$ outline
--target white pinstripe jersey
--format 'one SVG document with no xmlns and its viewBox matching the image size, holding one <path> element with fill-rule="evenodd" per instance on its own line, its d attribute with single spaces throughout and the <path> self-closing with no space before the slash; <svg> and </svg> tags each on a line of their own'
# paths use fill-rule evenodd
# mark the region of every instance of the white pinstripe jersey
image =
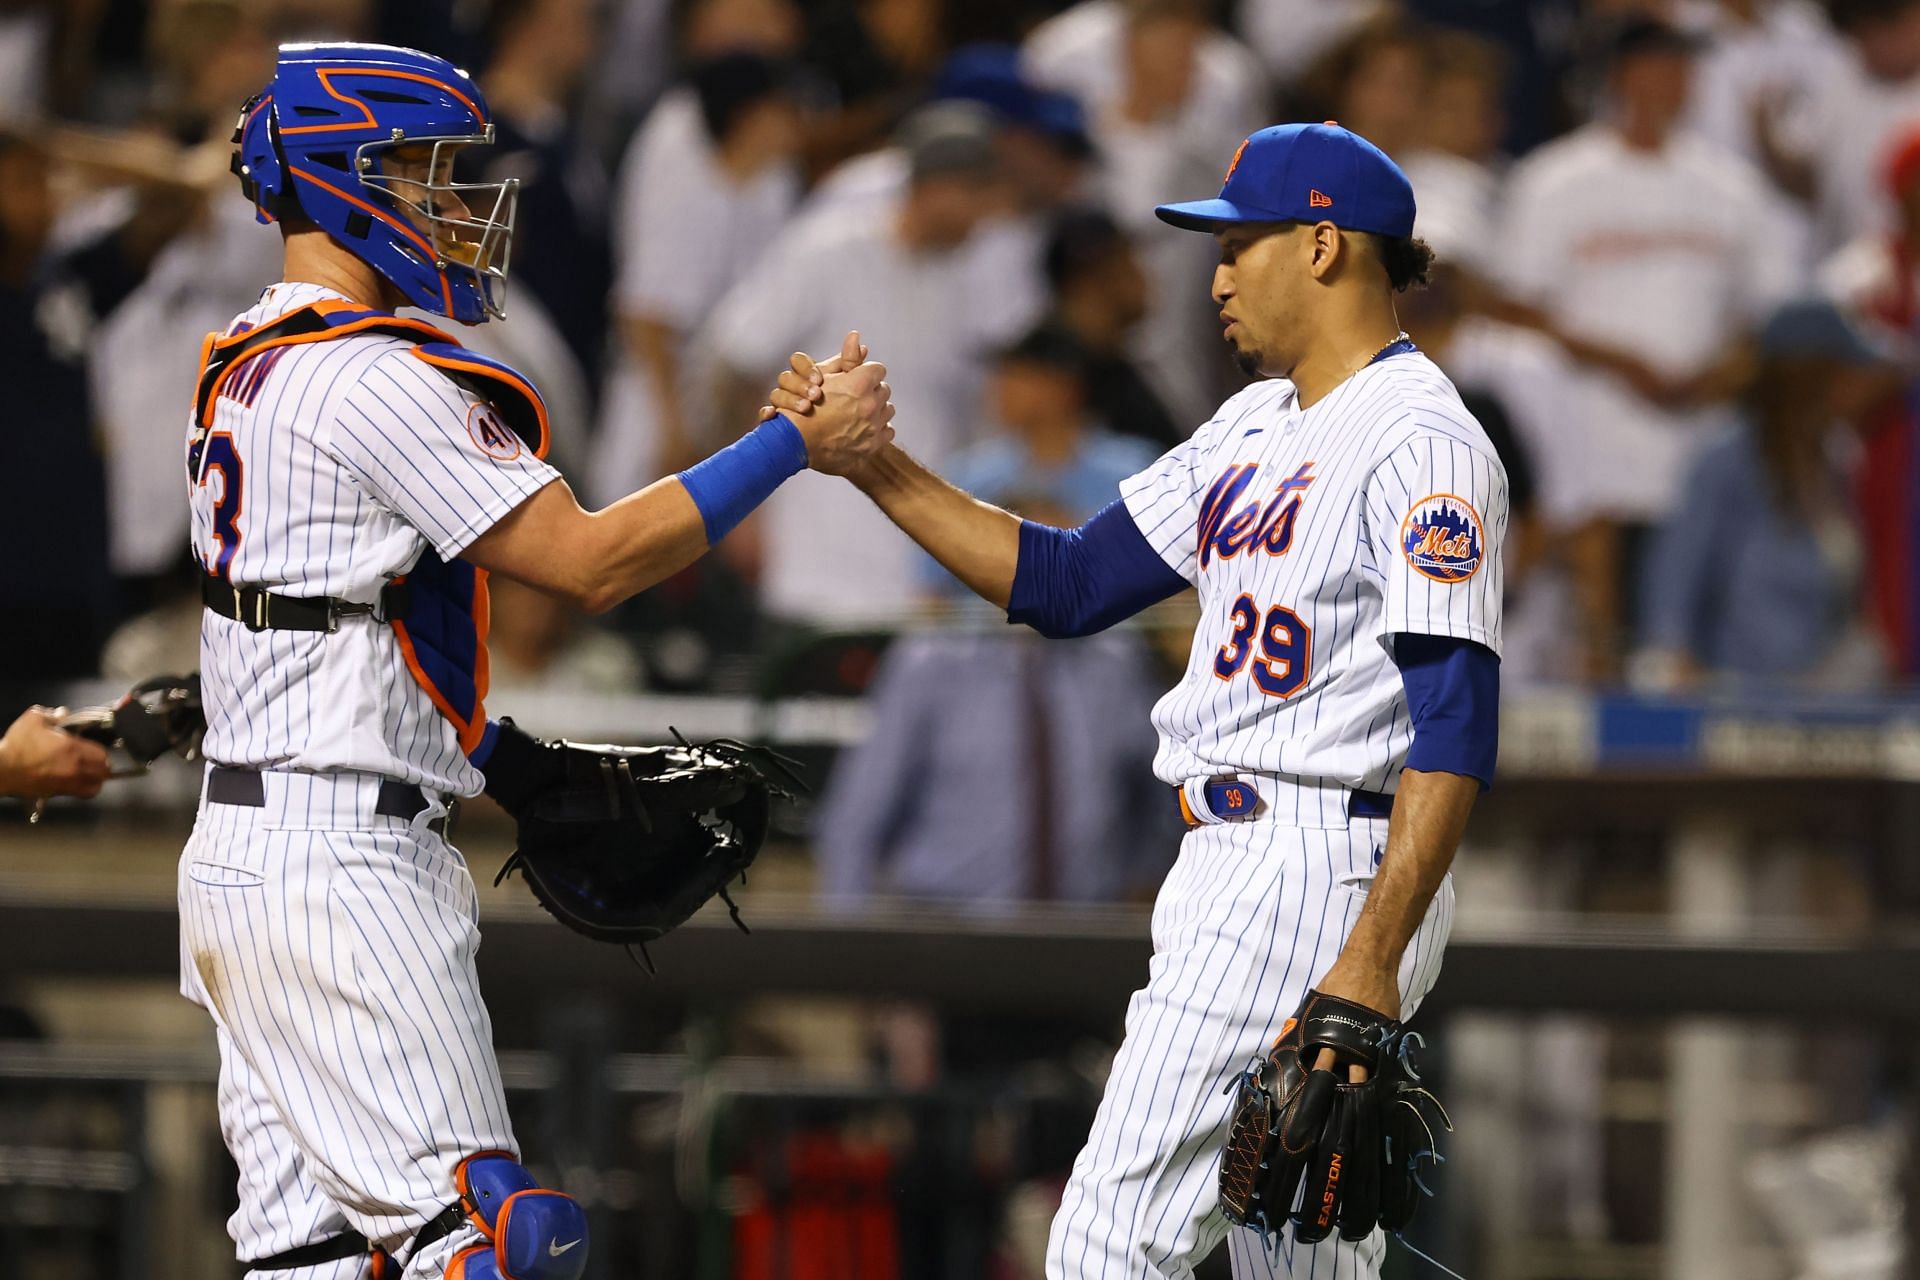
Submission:
<svg viewBox="0 0 1920 1280">
<path fill-rule="evenodd" d="M 429 546 L 447 561 L 558 474 L 527 449 L 501 445 L 504 428 L 475 431 L 477 398 L 412 353 L 415 344 L 387 336 L 354 335 L 264 351 L 233 372 L 215 408 L 207 463 L 198 482 L 189 476 L 193 552 L 210 572 L 222 565 L 231 583 L 288 596 L 374 601 L 387 580 L 410 569 Z M 455 731 L 409 672 L 392 628 L 365 615 L 342 618 L 337 632 L 259 631 L 207 612 L 201 629 L 201 668 L 208 723 L 206 757 L 228 765 L 307 771 L 351 770 L 383 775 L 442 792 L 477 795 L 483 781 L 459 748 Z M 264 324 L 300 306 L 342 297 L 315 284 L 272 285 L 227 331 Z"/>
<path fill-rule="evenodd" d="M 1202 612 L 1185 675 L 1153 710 L 1160 741 L 1154 771 L 1169 784 L 1224 773 L 1269 774 L 1366 790 L 1393 791 L 1413 738 L 1404 690 L 1390 648 L 1392 634 L 1406 632 L 1465 637 L 1500 652 L 1502 577 L 1500 552 L 1508 521 L 1507 476 L 1492 447 L 1447 378 L 1421 352 L 1409 351 L 1375 361 L 1303 411 L 1290 381 L 1262 381 L 1235 395 L 1193 436 L 1121 486 L 1123 500 L 1146 539 L 1168 564 L 1198 588 Z"/>
</svg>

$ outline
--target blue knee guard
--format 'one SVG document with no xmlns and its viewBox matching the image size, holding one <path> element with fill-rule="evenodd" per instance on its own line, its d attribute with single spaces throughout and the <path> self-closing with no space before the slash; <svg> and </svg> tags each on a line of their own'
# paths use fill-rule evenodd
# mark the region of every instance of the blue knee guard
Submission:
<svg viewBox="0 0 1920 1280">
<path fill-rule="evenodd" d="M 570 1195 L 540 1187 L 517 1160 L 503 1152 L 487 1152 L 466 1158 L 457 1168 L 455 1177 L 462 1207 L 472 1225 L 482 1233 L 488 1243 L 463 1250 L 453 1258 L 445 1274 L 446 1280 L 578 1280 L 584 1271 L 588 1246 L 588 1227 L 583 1208 Z"/>
</svg>

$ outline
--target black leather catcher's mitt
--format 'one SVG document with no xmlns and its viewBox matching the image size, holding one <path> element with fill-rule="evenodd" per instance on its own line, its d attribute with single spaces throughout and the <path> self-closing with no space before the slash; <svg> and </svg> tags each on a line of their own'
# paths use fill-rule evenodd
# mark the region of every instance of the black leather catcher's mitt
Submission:
<svg viewBox="0 0 1920 1280">
<path fill-rule="evenodd" d="M 133 767 L 116 770 L 114 777 L 142 773 L 156 759 L 171 752 L 188 761 L 197 760 L 206 725 L 201 698 L 201 678 L 195 673 L 183 676 L 159 676 L 140 682 L 116 703 L 75 709 L 60 718 L 58 726 L 66 732 L 98 742 L 129 757 Z"/>
<path fill-rule="evenodd" d="M 1310 1244 L 1326 1239 L 1336 1228 L 1344 1240 L 1363 1240 L 1378 1226 L 1395 1233 L 1409 1224 L 1420 1196 L 1431 1193 L 1420 1178 L 1423 1164 L 1442 1160 L 1436 1149 L 1436 1129 L 1452 1130 L 1446 1112 L 1422 1084 L 1412 1055 L 1422 1039 L 1370 1008 L 1311 991 L 1268 1054 L 1255 1060 L 1234 1086 L 1236 1102 L 1220 1173 L 1220 1207 L 1230 1222 L 1274 1234 L 1290 1221 L 1295 1240 Z M 1331 1071 L 1314 1067 L 1323 1048 L 1333 1050 L 1336 1066 Z M 1350 1083 L 1350 1066 L 1366 1068 L 1365 1082 Z"/>
<path fill-rule="evenodd" d="M 766 835 L 773 796 L 793 794 L 800 784 L 783 760 L 769 751 L 729 740 L 644 748 L 539 741 L 505 720 L 485 768 L 488 790 L 517 821 L 517 847 L 498 877 L 518 872 L 544 907 L 567 927 L 596 940 L 645 945 L 683 923 L 712 897 L 720 896 L 744 931 L 728 887 L 752 864 Z"/>
</svg>

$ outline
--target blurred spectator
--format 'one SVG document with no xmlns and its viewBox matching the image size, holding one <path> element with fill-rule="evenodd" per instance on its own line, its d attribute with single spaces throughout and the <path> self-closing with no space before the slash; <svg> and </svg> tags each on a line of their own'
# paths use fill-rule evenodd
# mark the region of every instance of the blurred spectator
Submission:
<svg viewBox="0 0 1920 1280">
<path fill-rule="evenodd" d="M 1048 218 L 1080 197 L 1088 185 L 1092 148 L 1081 107 L 1071 96 L 1034 86 L 1019 69 L 1018 53 L 1009 46 L 976 44 L 954 51 L 932 86 L 932 103 L 905 122 L 890 145 L 846 161 L 822 178 L 805 199 L 801 219 L 886 219 L 907 188 L 915 135 L 944 121 L 973 120 L 989 127 L 1003 197 L 969 237 L 963 251 L 969 260 L 966 271 L 977 282 L 978 296 L 995 298 L 1014 317 L 1002 332 L 1015 332 L 1046 306 L 1042 262 Z"/>
<path fill-rule="evenodd" d="M 1113 431 L 1166 449 L 1189 435 L 1189 427 L 1175 419 L 1134 362 L 1129 346 L 1148 310 L 1149 285 L 1132 240 L 1109 216 L 1094 209 L 1061 214 L 1052 224 L 1045 249 L 1045 271 L 1052 295 L 1051 324 L 1080 344 L 1086 356 L 1087 401 L 1094 416 Z"/>
<path fill-rule="evenodd" d="M 1134 236 L 1150 281 L 1151 311 L 1143 325 L 1140 352 L 1145 370 L 1178 420 L 1201 422 L 1217 403 L 1232 371 L 1211 320 L 1215 308 L 1207 292 L 1215 246 L 1158 222 L 1151 212 L 1157 203 L 1184 193 L 1217 191 L 1225 159 L 1248 133 L 1269 122 L 1260 64 L 1248 48 L 1211 25 L 1202 0 L 1085 0 L 1035 28 L 1023 47 L 1023 68 L 1037 83 L 1071 94 L 1083 102 L 1103 164 L 1106 206 Z"/>
<path fill-rule="evenodd" d="M 1738 389 L 1745 371 L 1743 343 L 1756 322 L 1799 286 L 1764 180 L 1734 157 L 1676 129 L 1686 105 L 1693 52 L 1692 42 L 1669 26 L 1640 19 L 1620 29 L 1609 60 L 1610 116 L 1538 150 L 1515 167 L 1499 251 L 1504 281 L 1521 306 L 1514 311 L 1557 339 L 1580 368 L 1566 388 L 1586 431 L 1586 461 L 1570 469 L 1583 483 L 1568 505 L 1593 517 L 1576 542 L 1575 580 L 1581 590 L 1590 670 L 1610 677 L 1629 630 L 1626 616 L 1644 529 L 1666 517 L 1714 410 Z"/>
<path fill-rule="evenodd" d="M 823 800 L 815 837 L 823 894 L 838 905 L 894 895 L 990 905 L 1028 900 L 1117 901 L 1152 889 L 1176 846 L 1167 794 L 1151 777 L 1153 738 L 1147 720 L 1158 684 L 1142 645 L 1124 632 L 1062 643 L 1000 629 L 989 632 L 916 633 L 890 647 L 871 692 L 872 733 L 840 756 Z"/>
<path fill-rule="evenodd" d="M 631 648 L 618 637 L 584 623 L 579 614 L 564 602 L 497 575 L 488 584 L 492 613 L 488 636 L 490 696 L 510 698 L 514 692 L 542 689 L 609 694 L 629 693 L 641 685 L 639 664 Z"/>
<path fill-rule="evenodd" d="M 1390 12 L 1356 29 L 1310 64 L 1293 87 L 1294 116 L 1303 119 L 1332 119 L 1360 134 L 1397 160 L 1411 154 L 1422 140 L 1427 104 L 1428 32 L 1402 14 Z"/>
<path fill-rule="evenodd" d="M 1421 205 L 1417 230 L 1437 254 L 1427 287 L 1403 294 L 1397 305 L 1403 325 L 1425 353 L 1447 374 L 1487 433 L 1508 473 L 1511 517 L 1505 548 L 1506 609 L 1501 679 L 1512 685 L 1572 681 L 1578 674 L 1566 580 L 1559 544 L 1582 516 L 1570 497 L 1579 487 L 1577 468 L 1584 464 L 1583 431 L 1565 394 L 1569 363 L 1559 346 L 1544 335 L 1488 316 L 1488 286 L 1468 262 L 1472 252 L 1486 250 L 1473 233 L 1483 223 L 1470 210 L 1430 211 L 1425 195 L 1416 188 Z"/>
<path fill-rule="evenodd" d="M 1791 303 L 1771 317 L 1760 338 L 1759 368 L 1742 422 L 1700 455 L 1688 479 L 1684 499 L 1661 532 L 1648 562 L 1644 638 L 1675 683 L 1690 684 L 1706 676 L 1751 681 L 1801 680 L 1832 686 L 1858 686 L 1878 675 L 1874 650 L 1862 642 L 1860 599 L 1862 548 L 1846 490 L 1836 431 L 1887 394 L 1893 382 L 1885 357 L 1866 342 L 1830 302 Z"/>
<path fill-rule="evenodd" d="M 816 175 L 825 172 L 841 161 L 877 146 L 921 97 L 938 68 L 947 46 L 947 10 L 945 0 L 821 0 L 808 10 L 802 59 L 831 93 L 833 110 L 819 115 L 809 132 L 807 151 L 809 170 Z"/>
<path fill-rule="evenodd" d="M 1151 662 L 1135 634 L 1119 632 L 1053 647 L 989 622 L 990 630 L 908 634 L 890 647 L 872 689 L 873 735 L 841 757 L 823 801 L 817 843 L 824 893 L 842 901 L 883 893 L 989 903 L 1028 899 L 1117 900 L 1153 888 L 1177 836 L 1151 775 L 1151 737 L 1125 717 L 1150 711 L 1157 688 Z M 1087 355 L 1069 336 L 1040 328 L 998 353 L 991 381 L 992 414 L 1007 429 L 956 456 L 948 473 L 955 484 L 983 499 L 1047 523 L 1076 526 L 1118 495 L 1119 482 L 1152 462 L 1153 449 L 1103 430 L 1088 416 Z M 944 571 L 927 561 L 927 571 L 948 582 Z"/>
<path fill-rule="evenodd" d="M 1019 50 L 1013 45 L 978 43 L 959 48 L 947 59 L 931 90 L 934 100 L 965 100 L 979 103 L 995 113 L 997 152 L 1021 213 L 1044 215 L 1083 201 L 1093 151 L 1083 106 L 1072 94 L 1038 87 L 1021 72 Z"/>
<path fill-rule="evenodd" d="M 1787 188 L 1812 200 L 1821 247 L 1830 249 L 1864 233 L 1885 231 L 1893 224 L 1893 210 L 1879 180 L 1893 137 L 1920 115 L 1920 0 L 1827 0 L 1834 24 L 1845 39 L 1846 55 L 1817 82 L 1809 104 L 1806 148 L 1796 159 L 1780 147 L 1771 156 L 1776 179 Z"/>
<path fill-rule="evenodd" d="M 1072 95 L 1085 106 L 1099 133 L 1121 120 L 1135 125 L 1168 124 L 1187 135 L 1192 145 L 1203 150 L 1229 146 L 1265 122 L 1264 82 L 1258 62 L 1247 47 L 1210 23 L 1206 6 L 1196 0 L 1083 0 L 1033 29 L 1022 50 L 1025 70 L 1038 83 Z"/>
<path fill-rule="evenodd" d="M 253 11 L 236 0 L 183 0 L 155 17 L 151 31 L 158 126 L 180 145 L 200 148 L 192 159 L 204 172 L 191 222 L 156 257 L 145 281 L 105 320 L 92 344 L 91 384 L 106 449 L 112 523 L 111 561 L 129 610 L 143 610 L 192 585 L 179 570 L 188 568 L 188 510 L 181 498 L 180 433 L 193 398 L 200 339 L 250 305 L 264 285 L 279 278 L 283 249 L 276 229 L 259 224 L 228 168 L 229 138 L 241 106 L 273 76 L 274 44 Z"/>
<path fill-rule="evenodd" d="M 1828 77 L 1847 74 L 1848 55 L 1820 7 L 1808 0 L 1719 0 L 1691 11 L 1700 15 L 1693 27 L 1704 39 L 1686 120 L 1688 128 L 1751 163 L 1773 170 L 1779 158 L 1806 156 L 1815 144 L 1810 113 Z"/>
<path fill-rule="evenodd" d="M 489 26 L 490 59 L 479 79 L 493 114 L 496 141 L 492 147 L 469 149 L 455 159 L 460 180 L 492 182 L 515 176 L 522 180 L 511 264 L 515 286 L 535 296 L 549 321 L 562 334 L 591 387 L 597 388 L 607 340 L 606 282 L 612 273 L 606 231 L 608 180 L 599 160 L 581 146 L 570 111 L 596 47 L 600 22 L 593 0 L 493 0 Z"/>
<path fill-rule="evenodd" d="M 733 53 L 755 53 L 782 62 L 796 57 L 804 45 L 809 28 L 794 0 L 692 0 L 681 20 L 679 42 L 681 55 L 690 66 Z"/>
<path fill-rule="evenodd" d="M 0 0 L 0 125 L 34 123 L 53 115 L 99 123 L 121 123 L 130 111 L 128 72 L 138 70 L 145 50 L 142 43 L 151 0 Z"/>
<path fill-rule="evenodd" d="M 1083 109 L 1070 95 L 1039 88 L 1020 71 L 1017 51 L 1010 46 L 977 43 L 954 52 L 932 85 L 930 104 L 905 122 L 889 145 L 852 158 L 825 175 L 808 195 L 802 213 L 804 219 L 883 217 L 907 187 L 913 137 L 931 122 L 968 118 L 989 126 L 1004 198 L 970 238 L 966 249 L 976 271 L 997 275 L 995 288 L 1015 308 L 1038 309 L 1042 304 L 1040 271 L 1047 217 L 1085 198 L 1093 154 Z"/>
<path fill-rule="evenodd" d="M 1432 25 L 1469 32 L 1491 41 L 1506 54 L 1505 149 L 1511 154 L 1519 155 L 1563 131 L 1572 119 L 1565 82 L 1573 67 L 1586 10 L 1603 7 L 1590 0 L 1406 0 L 1406 9 Z"/>
<path fill-rule="evenodd" d="M 1920 672 L 1920 419 L 1911 394 L 1888 401 L 1863 426 L 1863 445 L 1855 486 L 1867 553 L 1867 598 L 1893 669 L 1909 676 Z M 1911 125 L 1896 140 L 1884 173 L 1885 187 L 1900 213 L 1893 233 L 1863 235 L 1838 252 L 1822 270 L 1823 290 L 1879 328 L 1909 353 L 1920 340 L 1920 125 Z"/>
<path fill-rule="evenodd" d="M 1417 143 L 1398 159 L 1412 184 L 1423 219 L 1430 211 L 1443 210 L 1445 216 L 1482 221 L 1496 217 L 1506 161 L 1500 150 L 1505 124 L 1506 59 L 1499 47 L 1482 38 L 1453 31 L 1434 30 L 1422 41 L 1425 65 L 1424 92 L 1419 107 Z M 1462 261 L 1486 274 L 1495 246 L 1463 237 L 1458 247 Z"/>
<path fill-rule="evenodd" d="M 711 410 L 689 370 L 686 343 L 705 321 L 712 307 L 754 264 L 762 247 L 777 238 L 799 195 L 799 115 L 784 66 L 760 55 L 740 52 L 699 63 L 685 83 L 663 96 L 634 140 L 622 167 L 615 242 L 619 269 L 613 296 L 622 344 L 597 437 L 589 487 L 593 499 L 607 503 L 707 455 Z"/>
<path fill-rule="evenodd" d="M 996 354 L 989 386 L 991 416 L 1004 429 L 955 455 L 947 474 L 952 483 L 979 498 L 1041 521 L 1075 527 L 1118 496 L 1119 483 L 1147 467 L 1158 454 L 1155 446 L 1115 434 L 1101 418 L 1092 402 L 1093 358 L 1073 336 L 1055 328 L 1038 328 Z M 958 586 L 945 571 L 928 563 L 944 585 Z"/>
<path fill-rule="evenodd" d="M 1261 58 L 1275 82 L 1286 86 L 1327 50 L 1357 28 L 1392 8 L 1391 0 L 1238 0 L 1236 18 L 1238 29 Z"/>
<path fill-rule="evenodd" d="M 909 125 L 906 187 L 872 214 L 801 217 L 777 239 L 757 265 L 719 302 L 697 347 L 722 365 L 731 389 L 722 395 L 718 420 L 736 429 L 750 422 L 765 393 L 767 373 L 794 351 L 834 352 L 846 330 L 858 329 L 890 373 L 902 446 L 940 466 L 975 433 L 982 355 L 1031 324 L 1035 310 L 1008 296 L 1001 278 L 980 274 L 966 248 L 984 220 L 1007 203 L 988 115 L 971 104 L 949 103 L 930 108 Z M 783 484 L 755 518 L 761 546 L 763 603 L 778 618 L 832 627 L 896 620 L 909 603 L 913 588 L 912 549 L 875 509 L 837 480 L 805 474 Z"/>
<path fill-rule="evenodd" d="M 49 66 L 52 60 L 59 5 L 15 0 L 0 6 L 0 123 L 16 124 L 39 119 L 48 107 L 47 89 Z"/>
<path fill-rule="evenodd" d="M 192 208 L 155 186 L 142 193 L 126 220 L 64 245 L 57 238 L 49 154 L 42 144 L 19 134 L 0 133 L 0 386 L 6 386 L 16 429 L 6 491 L 0 496 L 1 598 L 7 601 L 6 625 L 0 627 L 0 679 L 28 682 L 91 675 L 114 610 L 107 551 L 108 510 L 87 363 L 99 325 L 138 284 L 153 255 L 178 229 Z"/>
</svg>

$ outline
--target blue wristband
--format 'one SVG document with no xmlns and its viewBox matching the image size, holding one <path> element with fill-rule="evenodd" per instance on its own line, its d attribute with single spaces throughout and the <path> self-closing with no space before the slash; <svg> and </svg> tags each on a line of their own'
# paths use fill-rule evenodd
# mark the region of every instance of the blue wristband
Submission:
<svg viewBox="0 0 1920 1280">
<path fill-rule="evenodd" d="M 732 444 L 677 475 L 701 513 L 710 546 L 720 541 L 787 479 L 806 468 L 808 457 L 804 438 L 791 420 L 781 413 Z"/>
</svg>

